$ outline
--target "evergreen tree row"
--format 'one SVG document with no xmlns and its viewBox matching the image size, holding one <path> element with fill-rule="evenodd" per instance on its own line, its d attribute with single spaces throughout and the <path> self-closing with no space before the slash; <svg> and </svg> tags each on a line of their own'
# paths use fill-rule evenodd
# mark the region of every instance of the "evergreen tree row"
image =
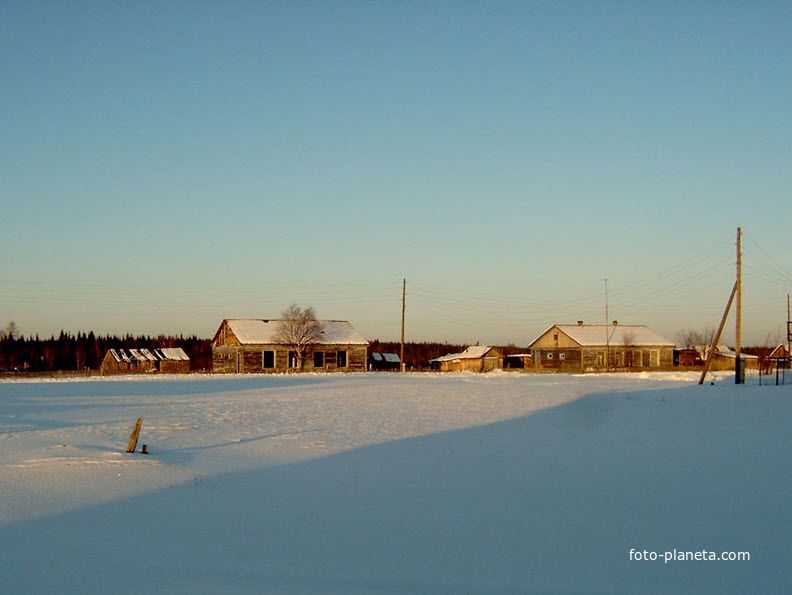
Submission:
<svg viewBox="0 0 792 595">
<path fill-rule="evenodd" d="M 44 339 L 38 337 L 28 338 L 7 330 L 0 335 L 0 371 L 13 372 L 85 371 L 97 370 L 109 349 L 181 347 L 190 358 L 192 370 L 211 370 L 211 340 L 196 337 L 170 336 L 96 336 L 93 332 L 72 334 L 62 331 L 59 335 Z"/>
</svg>

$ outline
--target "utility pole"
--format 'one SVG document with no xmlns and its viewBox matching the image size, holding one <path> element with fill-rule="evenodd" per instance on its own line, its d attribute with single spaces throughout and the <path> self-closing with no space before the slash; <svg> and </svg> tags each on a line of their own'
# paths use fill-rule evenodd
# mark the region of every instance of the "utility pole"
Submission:
<svg viewBox="0 0 792 595">
<path fill-rule="evenodd" d="M 609 341 L 610 337 L 609 328 L 609 320 L 608 297 L 608 282 L 607 277 L 604 281 L 605 289 L 605 320 L 606 350 L 605 367 L 606 371 L 609 370 Z"/>
<path fill-rule="evenodd" d="M 406 298 L 406 277 L 403 281 L 402 311 L 401 320 L 401 336 L 400 359 L 400 366 L 402 372 L 406 371 L 406 365 L 404 361 L 404 349 L 405 327 Z"/>
<path fill-rule="evenodd" d="M 736 280 L 718 329 L 713 340 L 700 378 L 698 384 L 703 384 L 716 348 L 722 332 L 730 309 L 736 297 L 736 325 L 735 350 L 736 354 L 735 361 L 735 384 L 744 384 L 745 377 L 744 370 L 744 366 L 740 356 L 741 350 L 741 283 L 742 265 L 741 242 L 741 227 L 737 228 L 737 251 Z"/>
<path fill-rule="evenodd" d="M 742 273 L 741 231 L 740 227 L 737 228 L 737 240 L 736 244 L 737 248 L 736 279 L 736 310 L 735 353 L 735 384 L 744 384 L 745 380 L 745 373 L 744 364 L 741 359 L 742 295 L 741 281 Z"/>
<path fill-rule="evenodd" d="M 790 294 L 788 294 L 787 299 L 787 345 L 788 355 L 792 355 L 792 352 L 790 352 L 790 348 L 792 345 L 792 317 L 790 317 L 791 312 L 790 307 Z"/>
<path fill-rule="evenodd" d="M 785 371 L 788 366 L 789 367 L 792 362 L 792 318 L 790 315 L 791 312 L 790 307 L 790 294 L 788 294 L 787 299 L 787 350 L 784 368 Z M 784 380 L 785 378 L 785 372 L 784 373 Z"/>
</svg>

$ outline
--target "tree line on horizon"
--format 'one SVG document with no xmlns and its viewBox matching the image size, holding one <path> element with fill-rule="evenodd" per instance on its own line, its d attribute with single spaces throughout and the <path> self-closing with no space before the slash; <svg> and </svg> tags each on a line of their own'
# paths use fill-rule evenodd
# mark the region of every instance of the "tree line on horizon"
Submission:
<svg viewBox="0 0 792 595">
<path fill-rule="evenodd" d="M 190 358 L 192 370 L 210 370 L 212 365 L 211 340 L 192 336 L 166 336 L 162 335 L 155 337 L 145 335 L 135 336 L 128 334 L 121 336 L 114 335 L 98 336 L 91 331 L 87 333 L 79 332 L 75 335 L 62 330 L 59 335 L 43 339 L 38 336 L 26 337 L 19 333 L 14 323 L 10 323 L 4 330 L 0 331 L 0 371 L 11 372 L 80 372 L 98 370 L 107 352 L 111 349 L 154 349 L 166 347 L 181 347 Z"/>
<path fill-rule="evenodd" d="M 26 337 L 19 332 L 15 323 L 11 322 L 0 332 L 0 371 L 40 373 L 53 372 L 84 372 L 98 370 L 109 349 L 154 349 L 166 347 L 181 347 L 190 358 L 191 369 L 197 371 L 208 371 L 212 369 L 212 339 L 201 338 L 194 335 L 186 337 L 182 336 L 116 335 L 97 335 L 92 331 L 73 334 L 63 330 L 58 334 L 43 339 L 38 336 Z M 408 369 L 427 368 L 429 360 L 451 353 L 463 351 L 468 345 L 443 342 L 404 342 L 404 360 Z M 401 345 L 399 341 L 382 341 L 375 339 L 369 343 L 368 352 L 400 353 Z M 520 353 L 520 348 L 509 345 L 497 347 L 503 354 Z"/>
</svg>

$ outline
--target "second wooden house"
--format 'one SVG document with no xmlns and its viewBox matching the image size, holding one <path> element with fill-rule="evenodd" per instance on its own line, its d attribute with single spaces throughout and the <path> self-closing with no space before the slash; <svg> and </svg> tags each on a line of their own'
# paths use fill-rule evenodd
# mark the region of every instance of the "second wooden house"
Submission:
<svg viewBox="0 0 792 595">
<path fill-rule="evenodd" d="M 591 325 L 579 322 L 575 325 L 553 325 L 537 337 L 529 346 L 533 356 L 533 369 L 538 372 L 545 371 L 583 372 L 613 370 L 639 370 L 669 368 L 673 367 L 675 344 L 644 325 L 595 324 Z"/>
</svg>

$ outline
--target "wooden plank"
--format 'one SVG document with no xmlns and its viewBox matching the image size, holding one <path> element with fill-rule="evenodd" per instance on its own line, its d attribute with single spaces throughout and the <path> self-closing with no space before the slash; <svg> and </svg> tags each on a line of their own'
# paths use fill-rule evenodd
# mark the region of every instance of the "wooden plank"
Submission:
<svg viewBox="0 0 792 595">
<path fill-rule="evenodd" d="M 131 433 L 126 453 L 134 453 L 136 448 L 143 419 L 142 417 L 137 419 L 134 430 Z"/>
<path fill-rule="evenodd" d="M 702 385 L 704 381 L 714 355 L 714 353 L 724 327 L 730 309 L 735 296 L 738 290 L 738 283 L 736 281 L 730 296 L 722 318 L 718 329 L 713 339 L 701 376 L 698 382 L 699 385 Z"/>
</svg>

